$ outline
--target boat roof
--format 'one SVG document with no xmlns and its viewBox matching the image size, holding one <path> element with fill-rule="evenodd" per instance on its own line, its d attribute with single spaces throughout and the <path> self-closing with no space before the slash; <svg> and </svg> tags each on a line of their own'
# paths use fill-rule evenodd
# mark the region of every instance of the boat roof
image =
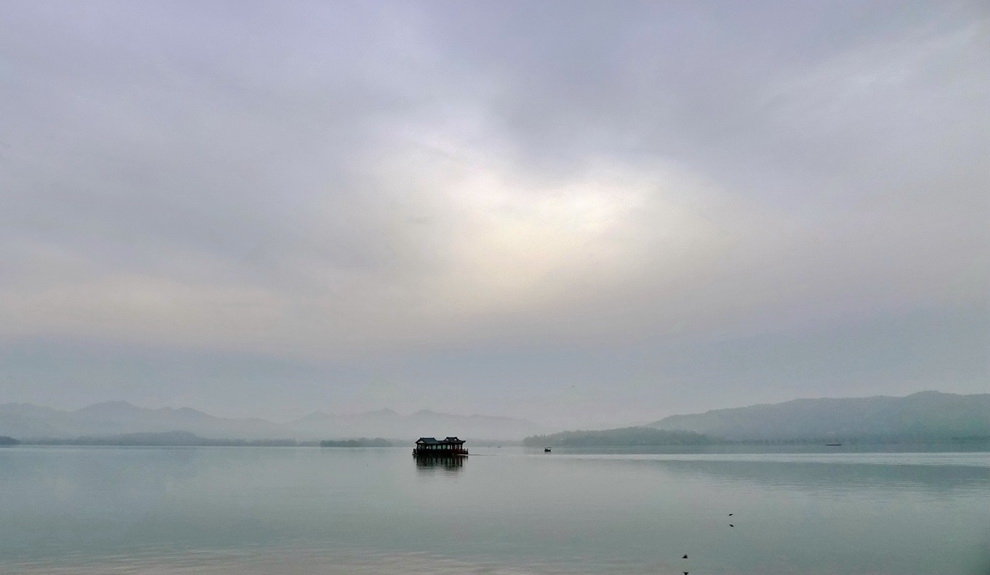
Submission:
<svg viewBox="0 0 990 575">
<path fill-rule="evenodd" d="M 434 437 L 422 437 L 415 442 L 418 444 L 441 444 L 460 443 L 464 443 L 465 440 L 460 439 L 455 436 L 449 436 L 442 440 L 438 440 Z"/>
</svg>

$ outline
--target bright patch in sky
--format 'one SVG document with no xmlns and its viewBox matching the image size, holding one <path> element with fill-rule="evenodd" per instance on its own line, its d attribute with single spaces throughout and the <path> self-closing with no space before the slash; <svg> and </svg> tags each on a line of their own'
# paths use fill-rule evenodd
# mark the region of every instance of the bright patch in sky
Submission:
<svg viewBox="0 0 990 575">
<path fill-rule="evenodd" d="M 0 9 L 0 240 L 0 397 L 67 408 L 114 399 L 152 407 L 183 404 L 224 415 L 298 416 L 307 410 L 420 409 L 432 392 L 444 395 L 452 410 L 580 422 L 604 417 L 627 424 L 671 413 L 814 396 L 904 395 L 925 389 L 977 393 L 990 381 L 990 255 L 989 91 L 990 13 L 984 3 L 594 3 L 558 3 L 190 3 L 5 3 Z"/>
</svg>

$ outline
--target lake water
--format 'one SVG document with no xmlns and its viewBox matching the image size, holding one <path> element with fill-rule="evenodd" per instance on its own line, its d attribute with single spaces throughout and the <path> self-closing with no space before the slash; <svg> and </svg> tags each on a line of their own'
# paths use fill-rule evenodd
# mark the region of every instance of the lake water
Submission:
<svg viewBox="0 0 990 575">
<path fill-rule="evenodd" d="M 519 448 L 475 448 L 463 465 L 418 465 L 407 449 L 233 448 L 67 448 L 21 447 L 0 449 L 0 573 L 51 574 L 430 574 L 773 574 L 990 574 L 990 453 L 864 453 L 842 448 L 811 453 L 735 453 L 677 454 L 544 452 Z"/>
</svg>

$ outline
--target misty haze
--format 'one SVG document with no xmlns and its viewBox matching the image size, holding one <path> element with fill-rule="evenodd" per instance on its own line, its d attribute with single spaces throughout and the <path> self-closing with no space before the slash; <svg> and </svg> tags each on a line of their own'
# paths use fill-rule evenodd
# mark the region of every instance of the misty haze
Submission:
<svg viewBox="0 0 990 575">
<path fill-rule="evenodd" d="M 986 574 L 990 572 L 990 70 L 990 4 L 978 1 L 478 1 L 45 1 L 0 3 L 0 574 L 406 574 Z"/>
</svg>

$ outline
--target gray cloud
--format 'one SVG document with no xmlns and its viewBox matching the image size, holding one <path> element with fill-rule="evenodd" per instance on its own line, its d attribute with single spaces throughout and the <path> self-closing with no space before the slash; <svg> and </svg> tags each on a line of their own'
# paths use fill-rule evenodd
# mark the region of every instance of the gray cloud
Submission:
<svg viewBox="0 0 990 575">
<path fill-rule="evenodd" d="M 0 396 L 68 407 L 117 397 L 150 404 L 186 404 L 231 414 L 296 414 L 303 409 L 423 408 L 430 392 L 450 398 L 451 409 L 523 415 L 557 421 L 632 421 L 676 411 L 814 395 L 898 394 L 927 388 L 979 392 L 988 379 L 988 126 L 990 15 L 981 3 L 622 3 L 346 3 L 78 4 L 54 2 L 0 7 L 0 324 L 6 359 L 0 369 Z"/>
</svg>

